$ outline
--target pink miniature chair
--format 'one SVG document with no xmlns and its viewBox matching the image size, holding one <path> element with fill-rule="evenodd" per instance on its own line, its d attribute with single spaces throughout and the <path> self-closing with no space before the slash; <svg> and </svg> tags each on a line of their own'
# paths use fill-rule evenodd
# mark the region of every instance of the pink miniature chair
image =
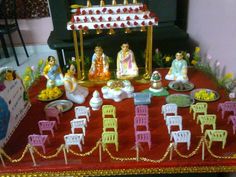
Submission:
<svg viewBox="0 0 236 177">
<path fill-rule="evenodd" d="M 234 112 L 234 115 L 236 115 L 236 102 L 234 101 L 227 101 L 223 103 L 219 103 L 218 107 L 218 111 L 220 111 L 221 109 L 222 113 L 221 111 L 222 115 L 222 120 L 224 117 L 225 112 Z"/>
<path fill-rule="evenodd" d="M 45 110 L 46 118 L 49 119 L 49 117 L 53 117 L 57 119 L 58 124 L 60 124 L 60 116 L 61 112 L 56 108 L 54 107 L 50 107 L 46 109 Z"/>
<path fill-rule="evenodd" d="M 191 133 L 189 130 L 181 130 L 179 131 L 173 131 L 172 130 L 170 139 L 172 142 L 172 139 L 174 139 L 174 143 L 176 147 L 178 143 L 187 143 L 187 149 L 189 150 L 190 147 Z"/>
<path fill-rule="evenodd" d="M 148 107 L 147 105 L 138 105 L 136 106 L 135 107 L 135 115 L 139 115 L 137 116 L 141 115 L 144 115 L 148 117 L 149 116 Z"/>
<path fill-rule="evenodd" d="M 83 106 L 78 106 L 74 108 L 75 112 L 75 118 L 77 119 L 81 117 L 86 117 L 86 118 L 89 123 L 90 111 L 89 107 Z"/>
<path fill-rule="evenodd" d="M 43 133 L 43 131 L 51 131 L 52 136 L 54 137 L 54 132 L 53 128 L 55 127 L 56 129 L 56 121 L 49 121 L 43 120 L 38 122 L 39 129 L 41 136 Z"/>
<path fill-rule="evenodd" d="M 149 130 L 149 124 L 148 126 L 149 120 L 147 115 L 136 115 L 134 118 L 134 124 L 135 132 L 137 130 L 137 126 L 145 126 L 147 131 Z"/>
<path fill-rule="evenodd" d="M 48 135 L 43 135 L 31 134 L 33 135 L 29 135 L 28 138 L 28 143 L 32 145 L 33 146 L 41 146 L 43 150 L 43 153 L 46 153 L 45 146 L 45 144 L 44 146 L 46 139 L 47 141 Z"/>
<path fill-rule="evenodd" d="M 230 120 L 232 122 L 233 132 L 233 134 L 235 134 L 236 128 L 236 115 L 230 115 L 228 119 L 228 123 L 230 123 Z"/>
<path fill-rule="evenodd" d="M 135 131 L 135 143 L 137 147 L 138 143 L 145 142 L 147 142 L 150 150 L 151 146 L 151 136 L 150 131 Z"/>
</svg>

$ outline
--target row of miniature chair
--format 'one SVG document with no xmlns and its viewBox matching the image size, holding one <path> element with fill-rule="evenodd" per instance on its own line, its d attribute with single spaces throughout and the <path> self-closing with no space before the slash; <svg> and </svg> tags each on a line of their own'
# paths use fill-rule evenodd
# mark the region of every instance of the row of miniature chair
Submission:
<svg viewBox="0 0 236 177">
<path fill-rule="evenodd" d="M 175 146 L 177 146 L 178 143 L 187 143 L 187 149 L 189 150 L 191 142 L 191 132 L 188 130 L 183 130 L 182 123 L 182 116 L 180 115 L 178 115 L 178 109 L 177 105 L 173 103 L 169 103 L 162 106 L 161 111 L 164 117 L 164 121 L 165 120 L 169 135 L 170 135 L 170 141 L 174 141 Z M 171 131 L 171 127 L 174 126 L 178 126 L 180 130 L 176 131 Z"/>
<path fill-rule="evenodd" d="M 117 152 L 118 150 L 118 144 L 119 146 L 118 139 L 118 123 L 116 115 L 116 107 L 112 105 L 103 105 L 102 108 L 102 114 L 103 124 L 102 141 L 102 146 L 105 151 L 107 143 L 108 144 L 115 144 L 116 150 Z"/>
<path fill-rule="evenodd" d="M 77 106 L 74 108 L 75 118 L 70 121 L 71 129 L 71 134 L 68 134 L 64 136 L 65 145 L 67 152 L 69 151 L 69 147 L 72 145 L 77 145 L 79 148 L 81 152 L 82 150 L 82 144 L 84 144 L 84 138 L 86 134 L 85 131 L 86 133 L 87 122 L 91 121 L 90 120 L 89 117 L 91 116 L 90 109 L 89 107 L 83 106 Z M 78 128 L 82 129 L 82 133 L 75 133 L 75 129 L 79 129 Z"/>
<path fill-rule="evenodd" d="M 208 114 L 207 107 L 208 109 L 208 104 L 204 102 L 199 102 L 201 103 L 197 103 L 190 106 L 190 114 L 193 110 L 193 118 L 194 120 L 196 116 L 197 115 L 197 124 L 199 121 L 201 125 L 201 132 L 204 133 L 204 127 L 206 125 L 212 125 L 213 130 L 208 130 L 210 129 L 205 130 L 205 134 L 204 134 L 205 138 L 209 138 L 209 145 L 210 149 L 213 141 L 219 142 L 222 142 L 222 148 L 224 148 L 226 143 L 227 137 L 228 132 L 225 130 L 217 130 L 216 127 L 216 115 L 214 114 Z M 203 113 L 203 115 L 198 115 L 197 114 L 200 114 Z"/>
<path fill-rule="evenodd" d="M 46 153 L 45 144 L 46 140 L 47 141 L 49 142 L 48 135 L 43 135 L 43 131 L 50 131 L 53 137 L 54 137 L 54 128 L 58 128 L 57 127 L 57 123 L 59 124 L 60 124 L 60 119 L 61 111 L 59 110 L 55 107 L 50 107 L 46 109 L 45 108 L 45 113 L 46 117 L 48 120 L 42 120 L 38 122 L 38 123 L 40 134 L 32 134 L 28 136 L 28 143 L 35 147 L 39 146 L 42 147 L 43 151 L 43 153 Z M 50 121 L 49 122 L 49 118 L 52 117 L 56 118 L 57 122 L 55 121 L 56 120 Z"/>
<path fill-rule="evenodd" d="M 134 124 L 135 136 L 135 143 L 136 147 L 137 147 L 139 143 L 148 143 L 149 150 L 151 147 L 151 134 L 149 128 L 149 117 L 148 106 L 146 105 L 136 105 L 135 108 Z M 138 130 L 138 127 L 145 127 L 145 130 Z"/>
<path fill-rule="evenodd" d="M 222 110 L 221 111 L 222 119 L 224 118 L 225 112 L 233 112 L 233 113 L 236 117 L 236 101 L 226 101 L 223 103 L 219 103 L 218 106 L 218 111 Z"/>
</svg>

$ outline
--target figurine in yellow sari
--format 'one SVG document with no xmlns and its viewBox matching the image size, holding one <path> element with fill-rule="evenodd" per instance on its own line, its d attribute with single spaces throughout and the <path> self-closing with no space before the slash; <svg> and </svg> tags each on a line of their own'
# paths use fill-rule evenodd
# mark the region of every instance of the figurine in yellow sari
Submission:
<svg viewBox="0 0 236 177">
<path fill-rule="evenodd" d="M 92 57 L 92 62 L 91 67 L 89 71 L 88 77 L 90 81 L 106 81 L 110 79 L 109 65 L 108 58 L 103 52 L 103 50 L 100 46 L 96 46 L 94 52 L 95 50 L 95 52 Z"/>
<path fill-rule="evenodd" d="M 85 99 L 87 96 L 89 92 L 88 93 L 88 89 L 79 85 L 75 77 L 74 76 L 76 72 L 76 67 L 74 63 L 70 64 L 68 69 L 64 77 L 64 85 L 66 93 L 66 96 L 68 100 L 70 100 L 75 103 L 79 104 L 84 103 Z"/>
<path fill-rule="evenodd" d="M 117 72 L 116 74 L 118 79 L 123 79 L 132 78 L 138 76 L 138 68 L 135 59 L 133 51 L 129 49 L 129 45 L 128 43 L 124 43 L 123 45 L 122 43 L 121 50 L 118 52 L 117 57 Z"/>
<path fill-rule="evenodd" d="M 46 87 L 49 88 L 56 86 L 64 85 L 63 84 L 63 77 L 59 66 L 56 62 L 56 60 L 53 56 L 49 56 L 47 60 L 47 63 L 45 67 L 44 66 L 43 74 L 46 78 L 47 79 L 47 83 Z"/>
</svg>

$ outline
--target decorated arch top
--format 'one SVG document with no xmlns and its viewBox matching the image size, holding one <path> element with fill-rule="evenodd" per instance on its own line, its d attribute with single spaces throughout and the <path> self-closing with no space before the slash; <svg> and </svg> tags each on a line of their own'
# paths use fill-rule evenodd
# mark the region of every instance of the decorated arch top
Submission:
<svg viewBox="0 0 236 177">
<path fill-rule="evenodd" d="M 158 19 L 156 15 L 148 10 L 146 5 L 141 3 L 137 3 L 139 4 L 132 4 L 124 5 L 120 4 L 116 5 L 109 5 L 103 6 L 95 5 L 91 7 L 85 7 L 79 8 L 77 9 L 75 14 L 73 14 L 71 20 L 68 22 L 67 27 L 68 30 L 81 30 L 100 29 L 123 28 L 132 28 L 145 26 L 149 26 L 158 25 Z"/>
</svg>

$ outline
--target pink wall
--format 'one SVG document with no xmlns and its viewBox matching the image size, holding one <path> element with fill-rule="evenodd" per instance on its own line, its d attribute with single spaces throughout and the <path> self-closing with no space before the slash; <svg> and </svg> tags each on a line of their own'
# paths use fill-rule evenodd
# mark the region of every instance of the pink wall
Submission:
<svg viewBox="0 0 236 177">
<path fill-rule="evenodd" d="M 50 34 L 50 30 L 51 32 L 53 29 L 52 21 L 50 17 L 46 17 L 48 18 L 30 19 L 20 19 L 18 20 L 19 26 L 21 30 L 24 40 L 26 44 L 47 44 L 47 40 Z M 21 45 L 20 39 L 18 33 L 14 33 L 13 40 L 14 38 L 15 43 Z"/>
<path fill-rule="evenodd" d="M 236 13 L 235 9 L 236 5 L 236 1 L 234 0 L 189 0 L 188 26 L 187 30 L 191 38 L 198 43 L 201 49 L 201 55 L 204 56 L 207 54 L 211 55 L 213 60 L 216 60 L 220 62 L 221 68 L 226 67 L 226 72 L 233 72 L 236 76 L 236 66 L 235 68 L 236 60 L 236 25 L 235 21 L 236 17 Z"/>
</svg>

